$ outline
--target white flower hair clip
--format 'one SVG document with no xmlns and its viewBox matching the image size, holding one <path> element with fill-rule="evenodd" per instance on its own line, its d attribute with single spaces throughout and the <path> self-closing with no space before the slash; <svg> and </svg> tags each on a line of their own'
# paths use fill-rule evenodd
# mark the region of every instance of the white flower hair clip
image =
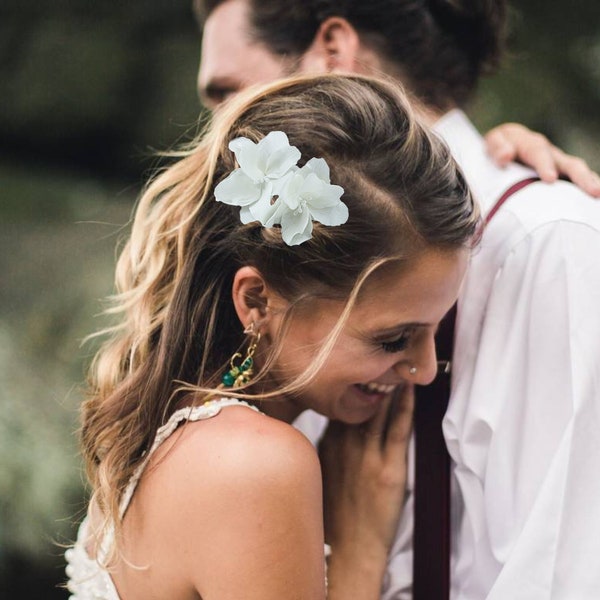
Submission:
<svg viewBox="0 0 600 600">
<path fill-rule="evenodd" d="M 313 221 L 329 226 L 339 226 L 348 220 L 348 207 L 340 199 L 345 190 L 340 186 L 331 184 L 329 167 L 323 158 L 312 158 L 301 168 L 296 165 L 302 155 L 297 147 L 290 145 L 287 135 L 281 131 L 272 131 L 256 144 L 245 137 L 236 138 L 229 143 L 229 149 L 234 152 L 239 166 L 215 187 L 215 197 L 217 201 L 241 207 L 240 218 L 243 224 L 258 220 L 265 228 L 280 225 L 283 241 L 290 246 L 301 244 L 312 237 Z"/>
</svg>

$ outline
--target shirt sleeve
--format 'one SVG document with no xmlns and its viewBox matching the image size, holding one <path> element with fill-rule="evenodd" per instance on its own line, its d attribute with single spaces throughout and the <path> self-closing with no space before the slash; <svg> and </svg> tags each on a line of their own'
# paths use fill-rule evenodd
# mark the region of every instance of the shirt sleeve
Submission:
<svg viewBox="0 0 600 600">
<path fill-rule="evenodd" d="M 407 461 L 408 466 L 406 490 L 403 508 L 394 543 L 390 552 L 388 563 L 382 586 L 381 600 L 412 600 L 413 560 L 414 503 L 415 457 L 415 443 L 413 434 L 409 443 Z"/>
<path fill-rule="evenodd" d="M 462 505 L 460 524 L 454 544 L 453 595 L 461 599 L 516 600 L 600 599 L 600 234 L 596 227 L 565 219 L 538 226 L 517 242 L 494 274 L 484 312 L 472 316 L 467 310 L 459 316 L 463 327 L 473 327 L 477 332 L 462 350 L 472 361 L 471 371 L 456 391 L 457 398 L 445 423 L 450 450 L 456 463 L 455 478 Z"/>
</svg>

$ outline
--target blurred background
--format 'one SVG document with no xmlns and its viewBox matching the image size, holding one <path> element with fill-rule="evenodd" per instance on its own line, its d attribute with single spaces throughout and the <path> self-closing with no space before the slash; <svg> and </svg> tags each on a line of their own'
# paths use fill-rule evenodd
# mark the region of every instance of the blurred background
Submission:
<svg viewBox="0 0 600 600">
<path fill-rule="evenodd" d="M 106 323 L 100 315 L 103 297 L 111 292 L 116 245 L 123 239 L 139 187 L 157 162 L 154 154 L 190 137 L 200 110 L 194 88 L 200 43 L 189 0 L 123 0 L 116 2 L 81 0 L 0 0 L 0 597 L 16 599 L 67 598 L 66 592 L 57 587 L 63 579 L 62 545 L 72 540 L 84 506 L 85 487 L 76 441 L 77 415 L 86 368 L 95 348 L 93 343 L 81 344 L 84 337 Z M 504 121 L 520 121 L 546 134 L 563 148 L 583 157 L 600 170 L 600 8 L 596 0 L 520 0 L 511 17 L 511 53 L 501 74 L 486 81 L 472 110 L 476 123 L 485 129 Z"/>
</svg>

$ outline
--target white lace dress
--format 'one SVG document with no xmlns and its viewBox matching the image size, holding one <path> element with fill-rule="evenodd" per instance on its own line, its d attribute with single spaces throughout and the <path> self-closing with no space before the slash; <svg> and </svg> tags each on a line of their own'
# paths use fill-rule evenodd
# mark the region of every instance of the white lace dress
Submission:
<svg viewBox="0 0 600 600">
<path fill-rule="evenodd" d="M 68 589 L 71 593 L 70 600 L 121 600 L 108 572 L 100 566 L 97 560 L 90 558 L 86 550 L 88 522 L 87 517 L 81 524 L 75 545 L 67 550 L 65 555 L 67 563 L 66 572 L 68 579 Z M 237 399 L 227 398 L 212 400 L 200 406 L 183 408 L 174 413 L 166 424 L 159 429 L 152 447 L 132 477 L 125 491 L 120 507 L 120 517 L 124 516 L 143 471 L 152 455 L 157 449 L 176 429 L 184 421 L 196 421 L 211 418 L 216 415 L 225 407 L 235 405 L 241 405 L 260 412 L 257 408 Z M 112 542 L 112 536 L 109 531 L 102 546 L 106 549 Z"/>
</svg>

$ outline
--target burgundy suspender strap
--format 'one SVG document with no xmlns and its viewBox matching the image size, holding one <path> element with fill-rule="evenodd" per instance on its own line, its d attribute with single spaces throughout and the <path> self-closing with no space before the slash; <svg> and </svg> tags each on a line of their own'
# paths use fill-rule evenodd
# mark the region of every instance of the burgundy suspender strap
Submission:
<svg viewBox="0 0 600 600">
<path fill-rule="evenodd" d="M 449 598 L 450 568 L 450 460 L 442 432 L 442 420 L 447 408 L 450 390 L 450 371 L 456 311 L 455 304 L 441 323 L 436 336 L 436 350 L 438 358 L 438 376 L 429 386 L 416 388 L 416 399 L 414 415 L 415 445 L 415 482 L 413 560 L 413 600 L 445 600 Z"/>
<path fill-rule="evenodd" d="M 514 184 L 506 190 L 489 212 L 486 217 L 485 222 L 486 226 L 490 222 L 497 212 L 505 202 L 509 198 L 514 194 L 530 184 L 535 182 L 540 181 L 539 177 L 531 177 L 520 181 Z"/>
<path fill-rule="evenodd" d="M 456 310 L 455 304 L 441 323 L 436 336 L 436 347 L 438 359 L 438 374 L 432 385 L 416 387 L 416 400 L 414 418 L 415 440 L 415 484 L 413 558 L 413 600 L 448 600 L 450 595 L 450 459 L 445 443 L 442 430 L 442 420 L 447 408 L 450 392 L 450 371 L 453 347 Z M 532 177 L 518 182 L 506 190 L 489 212 L 485 221 L 486 226 L 508 198 L 523 188 L 540 179 Z"/>
</svg>

